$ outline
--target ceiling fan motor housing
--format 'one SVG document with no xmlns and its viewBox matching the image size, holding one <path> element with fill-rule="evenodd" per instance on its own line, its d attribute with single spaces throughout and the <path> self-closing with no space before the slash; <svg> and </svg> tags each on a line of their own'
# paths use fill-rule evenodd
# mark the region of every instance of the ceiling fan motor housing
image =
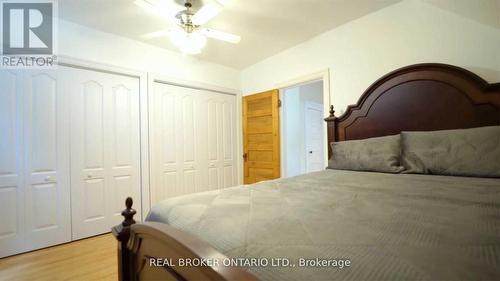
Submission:
<svg viewBox="0 0 500 281">
<path fill-rule="evenodd" d="M 187 33 L 191 33 L 195 31 L 199 26 L 193 24 L 192 17 L 193 19 L 194 14 L 191 10 L 192 4 L 189 0 L 186 0 L 184 5 L 186 9 L 177 13 L 176 18 L 180 19 L 180 25 Z"/>
</svg>

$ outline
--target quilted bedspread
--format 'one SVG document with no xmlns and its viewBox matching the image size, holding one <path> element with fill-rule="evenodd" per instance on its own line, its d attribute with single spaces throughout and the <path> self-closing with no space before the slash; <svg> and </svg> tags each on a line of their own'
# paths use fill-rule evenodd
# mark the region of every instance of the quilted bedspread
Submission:
<svg viewBox="0 0 500 281">
<path fill-rule="evenodd" d="M 262 280 L 500 280 L 500 179 L 379 173 L 327 170 L 295 177 L 183 196 L 163 201 L 152 208 L 147 220 L 162 222 L 195 235 L 204 240 L 229 257 L 238 258 L 283 258 L 290 262 L 289 266 L 253 265 L 247 269 Z M 331 261 L 350 261 L 349 266 L 334 266 Z M 310 260 L 314 262 L 306 266 L 300 262 Z"/>
</svg>

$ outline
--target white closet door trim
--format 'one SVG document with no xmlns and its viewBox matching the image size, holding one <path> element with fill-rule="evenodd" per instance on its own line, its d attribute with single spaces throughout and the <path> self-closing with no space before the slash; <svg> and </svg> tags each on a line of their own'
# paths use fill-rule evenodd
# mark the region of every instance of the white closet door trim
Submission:
<svg viewBox="0 0 500 281">
<path fill-rule="evenodd" d="M 140 143 L 141 147 L 140 152 L 141 198 L 133 198 L 136 202 L 141 201 L 141 209 L 137 209 L 138 214 L 134 217 L 136 221 L 142 221 L 149 211 L 150 207 L 150 197 L 149 192 L 150 188 L 149 161 L 149 129 L 148 98 L 148 74 L 147 72 L 97 62 L 93 61 L 76 58 L 68 56 L 58 56 L 58 64 L 61 65 L 75 68 L 79 68 L 133 77 L 139 79 L 140 119 Z M 125 209 L 125 198 L 123 198 L 124 204 Z"/>
<path fill-rule="evenodd" d="M 160 83 L 189 88 L 200 90 L 205 90 L 225 94 L 233 95 L 238 96 L 236 95 L 241 95 L 241 91 L 237 89 L 227 88 L 214 85 L 202 82 L 181 79 L 160 74 L 150 73 L 149 76 L 149 83 Z"/>
</svg>

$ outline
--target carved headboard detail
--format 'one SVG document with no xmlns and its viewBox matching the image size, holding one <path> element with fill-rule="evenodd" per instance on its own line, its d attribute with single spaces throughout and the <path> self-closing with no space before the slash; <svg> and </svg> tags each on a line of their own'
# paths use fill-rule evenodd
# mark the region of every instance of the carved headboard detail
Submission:
<svg viewBox="0 0 500 281">
<path fill-rule="evenodd" d="M 351 140 L 397 134 L 403 131 L 426 131 L 467 128 L 495 125 L 500 125 L 500 83 L 490 84 L 475 74 L 467 70 L 451 65 L 430 63 L 407 66 L 392 72 L 384 76 L 371 85 L 363 94 L 356 105 L 350 105 L 341 117 L 335 117 L 332 105 L 329 117 L 325 119 L 328 127 L 328 142 Z M 331 157 L 331 148 L 328 144 L 329 157 Z"/>
</svg>

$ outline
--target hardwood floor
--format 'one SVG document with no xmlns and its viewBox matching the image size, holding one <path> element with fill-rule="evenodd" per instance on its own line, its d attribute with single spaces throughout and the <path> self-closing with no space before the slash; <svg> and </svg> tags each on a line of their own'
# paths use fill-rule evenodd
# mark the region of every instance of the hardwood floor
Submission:
<svg viewBox="0 0 500 281">
<path fill-rule="evenodd" d="M 115 281 L 118 279 L 117 270 L 117 246 L 115 238 L 110 234 L 102 235 L 36 251 L 0 259 L 0 280 L 20 280 L 24 281 L 41 280 L 53 281 L 66 280 L 78 281 L 97 280 L 111 280 Z"/>
</svg>

